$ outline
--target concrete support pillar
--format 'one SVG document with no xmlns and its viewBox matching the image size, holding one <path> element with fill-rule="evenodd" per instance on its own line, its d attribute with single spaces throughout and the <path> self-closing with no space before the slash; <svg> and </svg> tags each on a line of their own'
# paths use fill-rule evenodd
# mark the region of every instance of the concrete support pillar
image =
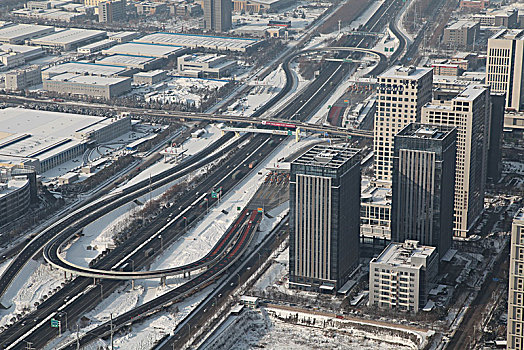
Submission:
<svg viewBox="0 0 524 350">
<path fill-rule="evenodd" d="M 166 276 L 164 276 L 162 277 L 161 278 L 160 282 L 163 288 L 164 287 L 166 286 Z"/>
</svg>

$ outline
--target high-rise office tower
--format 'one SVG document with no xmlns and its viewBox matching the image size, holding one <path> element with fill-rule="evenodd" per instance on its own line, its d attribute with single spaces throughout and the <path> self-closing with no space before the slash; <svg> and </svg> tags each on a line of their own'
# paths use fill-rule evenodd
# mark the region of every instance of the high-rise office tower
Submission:
<svg viewBox="0 0 524 350">
<path fill-rule="evenodd" d="M 448 251 L 452 243 L 454 211 L 454 192 L 457 132 L 455 127 L 413 123 L 405 127 L 395 136 L 394 149 L 392 189 L 392 241 L 401 242 L 408 240 L 414 240 L 419 242 L 423 245 L 436 247 L 440 258 Z"/>
<path fill-rule="evenodd" d="M 488 39 L 488 45 L 486 65 L 486 83 L 489 84 L 493 92 L 506 94 L 506 108 L 518 111 L 524 109 L 524 30 L 520 30 L 504 29 L 499 32 Z"/>
<path fill-rule="evenodd" d="M 505 95 L 504 93 L 494 93 L 492 92 L 490 97 L 491 101 L 491 120 L 489 134 L 489 140 L 487 177 L 492 183 L 496 183 L 499 181 L 502 171 L 502 136 L 504 124 L 504 117 Z"/>
<path fill-rule="evenodd" d="M 316 145 L 291 163 L 290 196 L 290 212 L 289 279 L 290 287 L 316 291 L 331 291 L 339 289 L 358 265 L 359 255 L 360 186 L 361 180 L 360 165 L 361 157 L 358 150 L 334 146 Z"/>
<path fill-rule="evenodd" d="M 517 213 L 513 221 L 511 235 L 510 252 L 509 275 L 508 307 L 507 328 L 507 349 L 516 350 L 524 350 L 524 208 L 521 208 Z"/>
<path fill-rule="evenodd" d="M 487 167 L 487 156 L 489 144 L 489 131 L 491 115 L 490 90 L 489 86 L 470 84 L 453 98 L 446 98 L 442 100 L 434 100 L 423 107 L 421 123 L 444 125 L 457 127 L 458 134 L 457 141 L 456 174 L 455 178 L 454 231 L 455 236 L 467 237 L 468 232 L 479 217 L 483 210 Z"/>
<path fill-rule="evenodd" d="M 375 176 L 378 181 L 390 182 L 393 152 L 393 146 L 394 136 L 409 123 L 420 121 L 420 115 L 422 106 L 431 100 L 433 77 L 432 68 L 421 68 L 393 66 L 378 77 L 378 101 L 374 121 L 374 156 Z"/>
<path fill-rule="evenodd" d="M 232 28 L 232 0 L 203 0 L 204 22 L 204 28 L 208 30 L 219 32 L 223 32 L 227 31 Z"/>
</svg>

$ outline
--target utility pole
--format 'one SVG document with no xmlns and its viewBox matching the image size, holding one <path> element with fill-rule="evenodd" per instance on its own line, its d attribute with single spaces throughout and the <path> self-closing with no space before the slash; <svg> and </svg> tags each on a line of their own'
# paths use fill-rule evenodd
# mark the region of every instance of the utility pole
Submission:
<svg viewBox="0 0 524 350">
<path fill-rule="evenodd" d="M 111 350 L 114 350 L 113 337 L 113 322 L 112 313 L 110 313 L 110 336 Z"/>
<path fill-rule="evenodd" d="M 80 348 L 79 330 L 79 325 L 77 324 L 76 338 L 76 342 L 77 346 L 76 349 L 79 350 Z"/>
</svg>

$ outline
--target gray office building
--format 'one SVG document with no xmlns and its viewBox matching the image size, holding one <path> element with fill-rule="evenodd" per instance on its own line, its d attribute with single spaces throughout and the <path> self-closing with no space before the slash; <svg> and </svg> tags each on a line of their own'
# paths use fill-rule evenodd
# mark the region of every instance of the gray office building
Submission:
<svg viewBox="0 0 524 350">
<path fill-rule="evenodd" d="M 394 144 L 392 198 L 392 241 L 401 242 L 408 240 L 417 240 L 423 245 L 436 247 L 440 258 L 448 251 L 452 244 L 454 213 L 454 194 L 457 132 L 455 127 L 415 123 L 411 123 L 398 133 L 395 137 Z"/>
<path fill-rule="evenodd" d="M 203 0 L 204 22 L 204 29 L 219 32 L 224 32 L 230 30 L 232 27 L 232 0 Z"/>
<path fill-rule="evenodd" d="M 345 282 L 358 265 L 359 256 L 360 186 L 361 181 L 360 164 L 361 156 L 358 150 L 336 146 L 316 145 L 291 163 L 290 196 L 290 209 L 289 284 L 291 288 L 316 291 L 331 292 L 338 290 Z"/>
</svg>

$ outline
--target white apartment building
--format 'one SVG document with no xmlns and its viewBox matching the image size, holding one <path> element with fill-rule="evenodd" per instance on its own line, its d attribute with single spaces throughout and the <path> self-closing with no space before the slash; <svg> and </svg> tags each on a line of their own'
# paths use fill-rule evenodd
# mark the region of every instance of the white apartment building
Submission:
<svg viewBox="0 0 524 350">
<path fill-rule="evenodd" d="M 427 297 L 430 287 L 438 272 L 438 255 L 435 247 L 423 246 L 419 245 L 418 241 L 407 240 L 403 243 L 390 243 L 379 256 L 371 260 L 369 274 L 369 306 L 377 306 L 381 308 L 387 308 L 410 312 L 418 312 L 427 302 Z"/>
<path fill-rule="evenodd" d="M 509 274 L 508 310 L 507 337 L 507 349 L 516 350 L 524 350 L 524 208 L 521 208 L 517 213 L 513 221 L 511 235 Z"/>
<path fill-rule="evenodd" d="M 422 106 L 431 101 L 433 78 L 432 68 L 405 67 L 395 66 L 386 71 L 378 77 L 378 90 L 377 105 L 374 122 L 374 138 L 375 176 L 378 181 L 391 182 L 391 175 L 393 155 L 393 146 L 394 136 L 407 125 L 420 120 Z"/>
<path fill-rule="evenodd" d="M 488 86 L 471 84 L 451 99 L 434 100 L 423 107 L 421 123 L 455 126 L 458 132 L 457 144 L 455 185 L 454 222 L 454 236 L 466 237 L 468 232 L 480 215 L 483 209 L 487 166 L 487 154 L 489 146 L 489 128 L 491 116 L 490 90 Z"/>
<path fill-rule="evenodd" d="M 504 29 L 488 39 L 488 47 L 486 65 L 486 83 L 490 85 L 493 92 L 502 93 L 506 93 L 506 108 L 517 111 L 524 109 L 524 30 L 518 30 Z"/>
</svg>

